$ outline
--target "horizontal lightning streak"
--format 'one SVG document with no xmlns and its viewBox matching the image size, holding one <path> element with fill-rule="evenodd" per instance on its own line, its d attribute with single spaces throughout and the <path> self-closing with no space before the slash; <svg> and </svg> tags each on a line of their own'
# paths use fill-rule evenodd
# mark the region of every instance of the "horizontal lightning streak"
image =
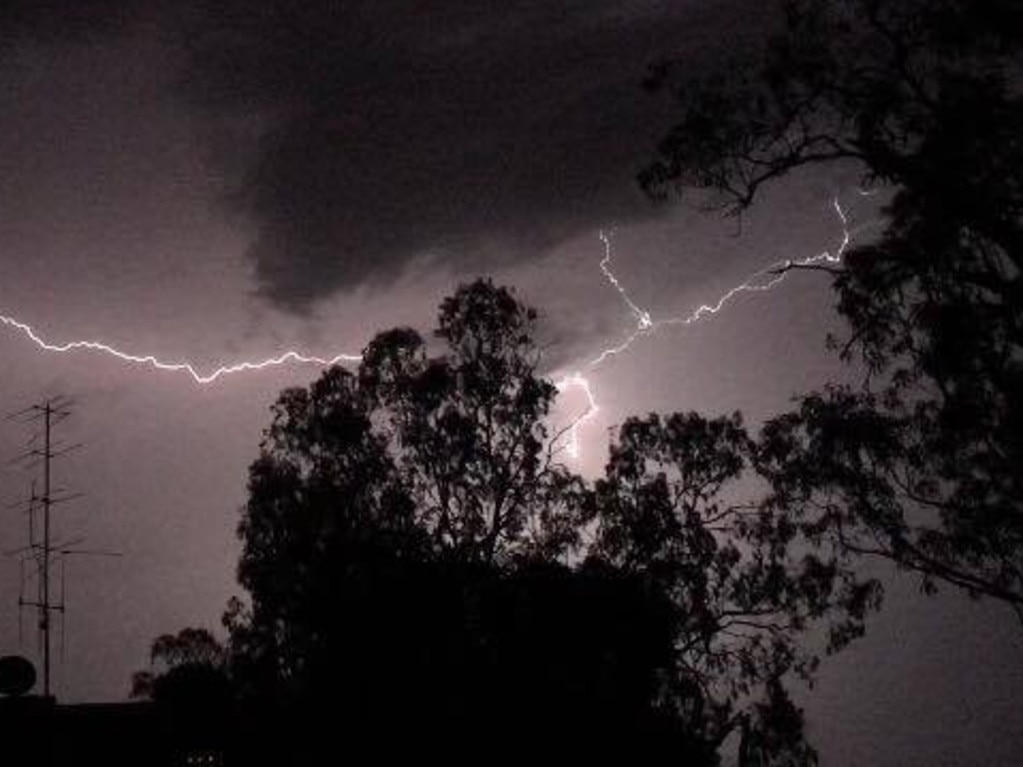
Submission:
<svg viewBox="0 0 1023 767">
<path fill-rule="evenodd" d="M 740 294 L 771 291 L 783 282 L 793 268 L 841 263 L 853 235 L 847 215 L 836 197 L 831 204 L 841 222 L 842 232 L 840 243 L 834 253 L 827 251 L 805 259 L 778 261 L 756 272 L 744 282 L 729 289 L 713 303 L 700 305 L 687 315 L 654 320 L 650 311 L 637 304 L 611 268 L 613 257 L 611 235 L 602 231 L 599 236 L 604 246 L 604 255 L 598 265 L 605 278 L 618 294 L 636 321 L 636 328 L 619 344 L 607 347 L 586 363 L 586 369 L 594 369 L 611 358 L 623 354 L 639 339 L 668 326 L 687 326 L 719 313 Z M 102 353 L 128 363 L 144 366 L 155 370 L 188 374 L 197 385 L 209 385 L 226 376 L 294 364 L 308 364 L 326 367 L 343 362 L 359 362 L 361 355 L 343 353 L 327 358 L 303 354 L 292 349 L 261 361 L 244 361 L 231 365 L 222 365 L 204 374 L 190 362 L 166 362 L 151 354 L 139 355 L 126 352 L 97 340 L 81 340 L 64 343 L 55 343 L 45 340 L 30 325 L 12 317 L 0 314 L 0 324 L 19 331 L 40 349 L 49 352 L 67 353 L 80 350 Z M 560 393 L 573 388 L 581 391 L 586 401 L 586 409 L 570 425 L 564 434 L 566 452 L 574 458 L 580 455 L 579 429 L 597 414 L 599 407 L 590 382 L 580 371 L 563 376 L 555 384 Z"/>
<path fill-rule="evenodd" d="M 165 362 L 153 355 L 138 355 L 125 352 L 107 344 L 92 340 L 76 341 L 60 344 L 45 341 L 30 325 L 5 315 L 0 315 L 0 323 L 19 331 L 44 351 L 64 353 L 80 350 L 85 350 L 103 353 L 125 362 L 146 366 L 162 371 L 187 373 L 197 384 L 204 385 L 210 384 L 225 376 L 245 372 L 259 371 L 292 363 L 328 366 L 342 362 L 354 362 L 361 359 L 360 355 L 342 354 L 329 358 L 305 355 L 293 350 L 289 350 L 277 356 L 254 362 L 245 361 L 232 365 L 221 366 L 205 374 L 200 372 L 193 364 L 186 362 Z"/>
</svg>

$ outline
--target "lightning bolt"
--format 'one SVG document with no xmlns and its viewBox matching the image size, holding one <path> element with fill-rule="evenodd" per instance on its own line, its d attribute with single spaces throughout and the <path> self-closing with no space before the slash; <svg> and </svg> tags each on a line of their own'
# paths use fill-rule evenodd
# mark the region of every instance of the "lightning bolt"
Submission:
<svg viewBox="0 0 1023 767">
<path fill-rule="evenodd" d="M 626 351 L 640 338 L 655 333 L 662 328 L 672 326 L 687 326 L 720 312 L 741 294 L 769 292 L 782 283 L 794 268 L 805 268 L 826 264 L 836 265 L 841 263 L 853 236 L 849 226 L 849 218 L 836 195 L 831 204 L 841 224 L 841 235 L 839 244 L 834 252 L 826 250 L 816 255 L 798 260 L 788 259 L 779 260 L 757 271 L 744 281 L 725 292 L 713 303 L 700 305 L 686 315 L 653 320 L 650 312 L 641 308 L 636 304 L 611 270 L 612 248 L 610 237 L 603 231 L 599 235 L 606 251 L 599 265 L 608 281 L 623 299 L 630 312 L 637 320 L 636 328 L 619 344 L 605 348 L 586 364 L 591 369 Z"/>
<path fill-rule="evenodd" d="M 17 330 L 43 351 L 65 353 L 82 350 L 102 353 L 127 363 L 144 366 L 159 371 L 185 373 L 198 385 L 209 385 L 226 376 L 247 372 L 253 372 L 293 364 L 308 364 L 327 367 L 344 362 L 357 362 L 362 359 L 360 355 L 342 353 L 329 358 L 306 355 L 293 350 L 257 362 L 247 361 L 218 367 L 204 374 L 190 362 L 165 362 L 153 355 L 138 355 L 126 352 L 105 343 L 93 340 L 82 340 L 63 343 L 53 343 L 45 339 L 30 325 L 12 317 L 0 314 L 0 324 Z M 565 452 L 572 458 L 578 458 L 581 453 L 579 427 L 596 415 L 599 407 L 590 382 L 580 374 L 574 373 L 560 379 L 555 385 L 559 392 L 574 388 L 580 389 L 586 400 L 586 409 L 570 426 L 566 432 Z M 619 288 L 628 301 L 623 288 Z"/>
<path fill-rule="evenodd" d="M 612 257 L 612 251 L 611 240 L 613 233 L 608 233 L 604 231 L 600 231 L 598 236 L 604 245 L 605 254 L 598 265 L 610 284 L 614 287 L 637 321 L 637 330 L 643 332 L 653 329 L 654 325 L 650 312 L 642 309 L 634 302 L 624 287 L 610 268 Z"/>
<path fill-rule="evenodd" d="M 599 263 L 600 270 L 611 287 L 616 291 L 635 321 L 635 327 L 620 343 L 605 348 L 586 363 L 585 369 L 591 370 L 629 350 L 639 340 L 670 326 L 688 326 L 717 314 L 741 294 L 769 292 L 781 284 L 794 269 L 840 264 L 855 232 L 849 228 L 849 218 L 836 195 L 831 204 L 841 224 L 841 238 L 837 248 L 804 259 L 776 261 L 753 274 L 743 282 L 731 288 L 712 303 L 700 305 L 685 315 L 654 319 L 650 311 L 637 304 L 611 268 L 613 258 L 612 233 L 600 231 L 599 236 L 605 251 Z M 82 350 L 102 353 L 128 363 L 161 371 L 187 374 L 197 385 L 210 385 L 225 377 L 239 373 L 260 371 L 292 364 L 307 364 L 325 367 L 344 362 L 359 362 L 362 356 L 344 353 L 329 357 L 311 356 L 292 350 L 258 361 L 244 361 L 230 365 L 222 365 L 204 373 L 190 362 L 166 362 L 151 354 L 141 355 L 126 352 L 98 340 L 80 340 L 63 343 L 54 343 L 43 338 L 32 326 L 13 317 L 0 314 L 0 323 L 21 333 L 42 351 L 64 353 Z M 580 390 L 586 401 L 586 408 L 569 426 L 563 434 L 565 441 L 564 447 L 569 456 L 577 458 L 581 452 L 579 430 L 598 413 L 599 407 L 591 382 L 581 371 L 562 376 L 555 384 L 559 392 L 574 389 Z M 860 190 L 862 196 L 871 196 L 871 192 Z"/>
<path fill-rule="evenodd" d="M 589 380 L 579 373 L 573 373 L 563 377 L 554 383 L 559 392 L 574 388 L 580 389 L 586 399 L 587 405 L 583 413 L 574 420 L 568 427 L 563 436 L 566 438 L 564 447 L 568 455 L 574 459 L 579 457 L 581 450 L 580 445 L 579 428 L 596 415 L 599 408 Z"/>
<path fill-rule="evenodd" d="M 39 335 L 30 325 L 5 315 L 0 315 L 0 323 L 19 331 L 43 351 L 64 353 L 83 350 L 103 353 L 128 363 L 145 366 L 161 371 L 187 373 L 198 385 L 208 385 L 225 376 L 246 372 L 258 371 L 290 364 L 313 364 L 321 366 L 328 366 L 342 362 L 355 362 L 361 359 L 360 355 L 342 354 L 329 358 L 305 355 L 293 350 L 286 351 L 279 355 L 259 361 L 245 361 L 231 365 L 220 366 L 206 373 L 201 372 L 190 362 L 165 362 L 152 355 L 138 355 L 125 352 L 99 341 L 89 340 L 76 341 L 60 344 L 49 342 Z"/>
<path fill-rule="evenodd" d="M 770 292 L 784 282 L 794 269 L 841 264 L 856 231 L 850 229 L 850 219 L 836 194 L 831 205 L 841 225 L 841 234 L 837 247 L 806 258 L 779 260 L 757 271 L 741 283 L 732 287 L 711 303 L 700 305 L 687 314 L 655 320 L 650 312 L 637 304 L 611 268 L 613 257 L 612 234 L 601 230 L 599 237 L 604 247 L 604 255 L 598 264 L 608 283 L 617 292 L 636 322 L 636 327 L 619 343 L 605 348 L 586 363 L 586 369 L 593 369 L 627 351 L 640 339 L 652 335 L 663 328 L 674 326 L 689 326 L 717 314 L 742 294 Z M 570 426 L 566 432 L 566 452 L 575 459 L 580 453 L 579 429 L 595 416 L 599 409 L 590 381 L 582 372 L 577 371 L 561 378 L 555 383 L 559 391 L 575 387 L 582 390 L 587 400 L 587 408 Z M 873 192 L 860 189 L 860 196 L 872 196 Z"/>
</svg>

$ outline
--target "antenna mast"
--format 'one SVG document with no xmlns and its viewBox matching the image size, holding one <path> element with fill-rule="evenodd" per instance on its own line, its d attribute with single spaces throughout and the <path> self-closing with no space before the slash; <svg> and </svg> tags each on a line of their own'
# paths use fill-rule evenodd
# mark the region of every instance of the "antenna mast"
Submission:
<svg viewBox="0 0 1023 767">
<path fill-rule="evenodd" d="M 80 444 L 68 445 L 54 441 L 54 427 L 71 415 L 71 401 L 64 397 L 53 397 L 13 414 L 8 418 L 39 424 L 41 428 L 29 440 L 30 449 L 12 461 L 28 468 L 42 465 L 42 492 L 37 496 L 35 481 L 28 502 L 20 505 L 27 506 L 29 545 L 8 553 L 22 558 L 22 579 L 18 601 L 19 611 L 28 608 L 37 610 L 43 670 L 43 697 L 51 697 L 51 669 L 53 616 L 59 612 L 63 624 L 65 605 L 63 583 L 57 600 L 52 589 L 51 568 L 55 557 L 61 557 L 61 572 L 63 572 L 63 557 L 74 554 L 118 556 L 117 552 L 95 551 L 72 548 L 83 542 L 84 538 L 53 542 L 51 515 L 53 506 L 80 498 L 80 493 L 71 494 L 52 485 L 52 460 L 79 448 Z M 24 565 L 25 561 L 35 561 L 38 590 L 35 599 L 25 599 Z M 42 514 L 41 539 L 37 539 L 37 527 L 35 517 L 38 511 Z M 42 438 L 42 447 L 30 448 Z"/>
</svg>

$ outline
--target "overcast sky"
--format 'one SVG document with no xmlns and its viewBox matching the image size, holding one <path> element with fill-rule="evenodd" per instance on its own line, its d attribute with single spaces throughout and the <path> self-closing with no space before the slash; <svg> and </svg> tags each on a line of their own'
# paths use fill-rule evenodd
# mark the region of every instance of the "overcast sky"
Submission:
<svg viewBox="0 0 1023 767">
<path fill-rule="evenodd" d="M 793 394 L 845 373 L 824 350 L 824 334 L 836 326 L 827 285 L 803 274 L 769 294 L 742 295 L 706 322 L 659 331 L 594 369 L 586 363 L 635 329 L 635 319 L 600 271 L 601 230 L 613 232 L 614 270 L 636 302 L 658 319 L 686 315 L 779 258 L 810 256 L 836 246 L 842 233 L 831 200 L 838 194 L 857 224 L 876 214 L 845 171 L 798 178 L 774 188 L 742 225 L 677 204 L 655 207 L 640 194 L 633 179 L 671 119 L 670 103 L 642 90 L 646 65 L 661 55 L 683 56 L 694 72 L 747 49 L 771 20 L 753 0 L 543 2 L 534 0 L 428 2 L 190 2 L 158 14 L 123 0 L 91 0 L 55 10 L 37 2 L 6 3 L 0 14 L 0 314 L 29 323 L 51 342 L 96 339 L 128 352 L 192 362 L 202 370 L 294 349 L 321 356 L 358 351 L 375 332 L 403 323 L 429 330 L 437 305 L 459 283 L 484 273 L 513 286 L 541 311 L 551 375 L 585 371 L 602 409 L 581 431 L 580 472 L 599 472 L 610 428 L 631 413 L 693 409 L 713 413 L 742 409 L 752 424 L 784 408 Z M 118 559 L 76 558 L 67 562 L 67 641 L 54 686 L 65 701 L 120 699 L 156 634 L 195 624 L 214 627 L 234 585 L 239 507 L 269 406 L 282 387 L 309 383 L 316 368 L 298 367 L 234 376 L 203 388 L 184 375 L 158 372 L 94 353 L 44 354 L 14 329 L 0 327 L 0 407 L 11 412 L 55 393 L 75 398 L 75 417 L 60 425 L 61 438 L 85 445 L 55 466 L 56 482 L 86 497 L 55 512 L 57 535 L 124 552 Z M 1007 613 L 952 595 L 926 601 L 902 578 L 864 640 L 824 665 L 817 688 L 800 694 L 825 765 L 1010 764 L 1023 748 L 1023 632 Z M 25 614 L 24 643 L 18 646 L 17 559 L 0 560 L 0 653 L 34 652 L 34 616 Z M 14 502 L 29 492 L 32 474 L 9 466 L 0 471 L 0 501 Z M 20 454 L 31 430 L 7 420 L 0 423 L 0 458 Z M 27 528 L 17 510 L 5 510 L 0 536 L 3 551 L 24 545 Z M 558 418 L 572 418 L 586 403 L 570 390 L 559 404 Z"/>
</svg>

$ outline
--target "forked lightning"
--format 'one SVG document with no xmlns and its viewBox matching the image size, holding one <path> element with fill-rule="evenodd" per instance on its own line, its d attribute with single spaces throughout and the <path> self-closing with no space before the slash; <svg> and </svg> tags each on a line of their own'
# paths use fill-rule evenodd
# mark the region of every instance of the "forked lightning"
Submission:
<svg viewBox="0 0 1023 767">
<path fill-rule="evenodd" d="M 685 315 L 654 319 L 649 311 L 637 304 L 611 268 L 613 258 L 612 235 L 601 231 L 599 236 L 604 248 L 604 254 L 599 264 L 602 274 L 618 294 L 635 320 L 636 326 L 620 343 L 606 347 L 586 363 L 584 370 L 592 370 L 611 358 L 622 354 L 641 338 L 670 326 L 688 326 L 718 313 L 742 293 L 769 292 L 782 283 L 793 269 L 840 264 L 852 238 L 848 217 L 837 196 L 831 204 L 841 224 L 841 237 L 837 249 L 799 260 L 786 259 L 771 264 L 722 294 L 715 302 L 701 305 Z M 63 343 L 48 342 L 30 325 L 15 318 L 0 314 L 0 323 L 21 333 L 43 351 L 62 353 L 88 351 L 106 354 L 124 362 L 148 367 L 154 370 L 187 374 L 198 385 L 210 385 L 227 376 L 295 364 L 307 364 L 325 367 L 344 362 L 358 362 L 361 355 L 344 353 L 329 357 L 307 355 L 294 350 L 288 350 L 276 356 L 257 361 L 244 361 L 203 372 L 188 361 L 172 362 L 164 361 L 151 354 L 139 355 L 126 352 L 98 340 L 80 340 Z M 577 388 L 586 399 L 586 409 L 564 433 L 566 453 L 575 458 L 580 454 L 579 428 L 596 415 L 599 409 L 590 380 L 580 370 L 561 377 L 556 383 L 559 392 Z"/>
</svg>

